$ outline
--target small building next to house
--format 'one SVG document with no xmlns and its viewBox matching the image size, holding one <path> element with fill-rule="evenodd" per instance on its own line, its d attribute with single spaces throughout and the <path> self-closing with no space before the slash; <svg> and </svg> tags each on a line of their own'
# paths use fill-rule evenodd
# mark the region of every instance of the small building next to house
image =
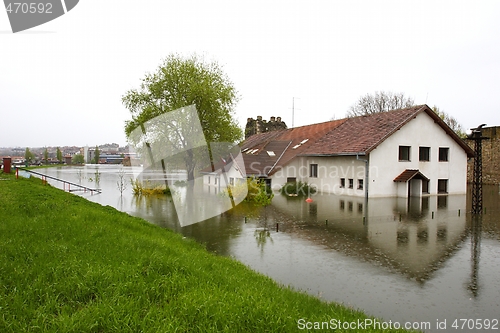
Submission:
<svg viewBox="0 0 500 333">
<path fill-rule="evenodd" d="M 245 173 L 242 177 L 255 177 L 265 179 L 275 191 L 287 182 L 302 181 L 314 186 L 321 192 L 355 196 L 384 197 L 396 196 L 402 197 L 443 194 L 465 194 L 467 183 L 467 160 L 474 156 L 474 151 L 425 104 L 408 108 L 370 115 L 343 119 L 305 126 L 256 134 L 246 139 L 241 146 Z"/>
</svg>

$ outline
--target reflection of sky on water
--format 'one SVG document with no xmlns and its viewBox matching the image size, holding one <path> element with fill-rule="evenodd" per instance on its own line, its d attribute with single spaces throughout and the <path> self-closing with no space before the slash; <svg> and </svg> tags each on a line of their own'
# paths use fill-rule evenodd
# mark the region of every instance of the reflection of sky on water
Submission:
<svg viewBox="0 0 500 333">
<path fill-rule="evenodd" d="M 329 300 L 340 302 L 363 310 L 372 315 L 398 321 L 429 321 L 435 325 L 436 320 L 448 319 L 448 328 L 454 318 L 497 318 L 500 311 L 500 224 L 498 216 L 499 187 L 486 187 L 484 191 L 484 204 L 488 211 L 479 227 L 466 212 L 470 204 L 465 196 L 432 196 L 410 201 L 393 198 L 370 199 L 367 204 L 363 198 L 342 197 L 330 195 L 316 195 L 311 205 L 298 198 L 287 198 L 276 194 L 272 206 L 255 210 L 244 205 L 206 221 L 181 228 L 171 200 L 167 198 L 139 198 L 132 196 L 130 184 L 121 198 L 117 183 L 117 170 L 124 169 L 127 182 L 133 173 L 131 169 L 114 166 L 99 166 L 101 195 L 83 194 L 92 201 L 111 206 L 196 239 L 213 252 L 234 257 L 254 269 L 265 274 L 282 283 Z M 95 166 L 83 168 L 47 169 L 48 174 L 71 181 L 81 178 L 82 183 L 93 185 L 89 180 L 95 173 Z"/>
</svg>

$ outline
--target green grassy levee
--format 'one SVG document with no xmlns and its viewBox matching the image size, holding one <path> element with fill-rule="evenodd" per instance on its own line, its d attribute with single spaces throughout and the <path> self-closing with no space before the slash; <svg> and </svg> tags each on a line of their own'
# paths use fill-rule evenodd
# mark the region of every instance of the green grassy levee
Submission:
<svg viewBox="0 0 500 333">
<path fill-rule="evenodd" d="M 264 275 L 255 272 L 233 259 L 214 255 L 195 242 L 171 231 L 152 225 L 145 221 L 43 184 L 37 179 L 17 179 L 12 175 L 0 174 L 0 332 L 290 332 L 299 331 L 298 320 L 302 318 L 306 322 L 326 322 L 332 320 L 351 322 L 368 318 L 364 314 L 339 305 L 322 301 L 316 298 L 280 285 Z M 365 329 L 365 333 L 383 330 Z"/>
</svg>

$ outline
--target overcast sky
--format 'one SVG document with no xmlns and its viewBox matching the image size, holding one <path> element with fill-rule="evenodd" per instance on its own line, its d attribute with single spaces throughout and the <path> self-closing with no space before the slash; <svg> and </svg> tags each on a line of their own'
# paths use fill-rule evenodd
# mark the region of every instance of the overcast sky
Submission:
<svg viewBox="0 0 500 333">
<path fill-rule="evenodd" d="M 500 125 L 500 1 L 233 1 L 175 1 L 147 0 L 142 1 L 82 0 L 75 8 L 60 18 L 23 32 L 12 34 L 5 8 L 0 8 L 0 147 L 33 147 L 117 143 L 125 145 L 124 123 L 131 115 L 121 102 L 121 98 L 129 89 L 138 88 L 144 75 L 155 70 L 166 56 L 173 53 L 188 56 L 194 53 L 221 64 L 239 92 L 241 99 L 235 111 L 239 123 L 244 126 L 248 117 L 281 116 L 290 127 L 292 123 L 292 101 L 295 96 L 295 126 L 343 118 L 348 108 L 363 95 L 377 91 L 403 92 L 418 104 L 435 105 L 453 116 L 467 129 L 486 122 L 490 126 Z"/>
</svg>

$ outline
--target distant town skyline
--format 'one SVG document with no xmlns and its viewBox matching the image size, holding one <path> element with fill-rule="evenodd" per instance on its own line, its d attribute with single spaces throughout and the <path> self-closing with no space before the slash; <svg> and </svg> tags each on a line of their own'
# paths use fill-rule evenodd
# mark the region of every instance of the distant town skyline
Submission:
<svg viewBox="0 0 500 333">
<path fill-rule="evenodd" d="M 128 90 L 138 88 L 146 74 L 155 71 L 165 57 L 174 53 L 186 56 L 195 54 L 220 64 L 239 92 L 240 98 L 234 115 L 243 130 L 248 117 L 280 117 L 289 126 L 299 126 L 343 118 L 348 110 L 361 96 L 379 91 L 403 92 L 418 104 L 435 105 L 458 120 L 466 130 L 485 122 L 489 126 L 500 126 L 499 107 L 496 99 L 500 78 L 500 1 L 433 1 L 403 2 L 394 0 L 338 2 L 272 1 L 233 2 L 226 0 L 207 3 L 202 1 L 176 2 L 151 1 L 144 5 L 133 2 L 110 3 L 87 0 L 60 18 L 24 32 L 13 34 L 6 14 L 0 14 L 0 41 L 3 51 L 0 66 L 0 147 L 36 147 L 64 145 L 89 146 L 111 141 L 125 146 L 124 122 L 131 116 L 120 100 Z"/>
</svg>

